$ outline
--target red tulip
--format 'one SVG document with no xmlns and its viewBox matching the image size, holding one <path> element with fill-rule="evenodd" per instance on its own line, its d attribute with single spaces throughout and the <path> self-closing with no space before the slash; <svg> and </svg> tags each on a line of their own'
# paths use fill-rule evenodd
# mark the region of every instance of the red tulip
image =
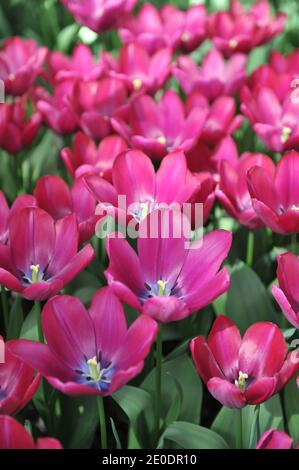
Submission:
<svg viewBox="0 0 299 470">
<path fill-rule="evenodd" d="M 22 39 L 19 37 L 13 37 L 5 40 L 0 51 L 0 79 L 4 81 L 5 91 L 7 94 L 11 94 L 15 96 L 20 96 L 27 92 L 33 84 L 36 78 L 41 71 L 41 68 L 45 60 L 47 53 L 47 47 L 41 47 L 39 48 L 33 39 Z"/>
<path fill-rule="evenodd" d="M 62 219 L 68 215 L 75 214 L 77 219 L 79 234 L 79 242 L 80 244 L 91 239 L 95 232 L 95 226 L 100 217 L 95 214 L 96 207 L 96 203 L 95 199 L 88 190 L 85 184 L 81 178 L 74 181 L 73 185 L 70 189 L 65 181 L 57 175 L 49 175 L 47 176 L 42 176 L 39 180 L 34 191 L 34 195 L 37 202 L 37 206 L 46 211 L 56 220 Z"/>
<path fill-rule="evenodd" d="M 5 344 L 4 355 L 4 362 L 0 364 L 0 415 L 2 414 L 13 415 L 19 412 L 32 398 L 39 386 L 41 377 L 39 375 L 35 376 L 34 371 L 31 367 L 27 365 L 21 360 L 12 355 L 9 350 L 10 340 Z M 4 340 L 0 335 L 0 341 Z"/>
<path fill-rule="evenodd" d="M 242 408 L 248 404 L 259 404 L 267 400 L 285 385 L 299 369 L 299 363 L 292 360 L 292 353 L 288 353 L 288 348 L 283 335 L 277 325 L 269 322 L 262 322 L 256 323 L 249 327 L 242 338 L 239 331 L 235 325 L 228 317 L 221 316 L 216 319 L 206 342 L 204 337 L 200 336 L 191 341 L 191 352 L 199 374 L 212 395 L 225 406 L 229 408 Z"/>
<path fill-rule="evenodd" d="M 269 429 L 269 430 L 263 433 L 258 442 L 256 448 L 259 449 L 291 449 L 293 445 L 293 439 L 286 433 L 282 431 L 273 429 Z M 299 445 L 295 448 L 299 450 Z"/>
<path fill-rule="evenodd" d="M 220 180 L 219 187 L 216 191 L 216 195 L 227 212 L 241 224 L 251 229 L 264 226 L 263 222 L 260 220 L 252 206 L 252 202 L 247 185 L 247 173 L 252 167 L 257 166 L 263 168 L 269 178 L 273 178 L 275 174 L 275 166 L 271 159 L 266 155 L 262 154 L 245 152 L 238 161 L 232 164 L 224 160 L 220 163 Z"/>
<path fill-rule="evenodd" d="M 0 449 L 62 449 L 62 445 L 57 439 L 51 438 L 38 438 L 35 444 L 33 439 L 23 426 L 17 421 L 13 418 L 9 416 L 0 416 Z"/>
<path fill-rule="evenodd" d="M 12 342 L 11 349 L 12 353 L 22 358 L 44 376 L 52 386 L 69 395 L 108 395 L 116 391 L 142 371 L 145 358 L 149 351 L 157 333 L 157 325 L 155 321 L 143 315 L 133 322 L 128 329 L 124 312 L 122 306 L 117 298 L 107 286 L 98 291 L 93 298 L 91 308 L 87 311 L 79 299 L 69 296 L 57 296 L 49 300 L 42 311 L 42 327 L 47 344 L 26 340 L 16 340 Z"/>
<path fill-rule="evenodd" d="M 273 285 L 272 292 L 274 297 L 280 306 L 285 316 L 291 324 L 297 328 L 299 328 L 299 300 L 297 282 L 299 271 L 299 259 L 292 253 L 285 253 L 277 257 L 278 262 L 277 275 L 279 286 Z"/>
<path fill-rule="evenodd" d="M 0 104 L 0 147 L 12 154 L 15 154 L 24 149 L 30 146 L 36 137 L 39 131 L 41 122 L 41 116 L 39 112 L 33 112 L 30 117 L 27 117 L 26 111 L 27 103 L 27 99 L 25 95 L 21 100 L 17 100 L 11 104 L 6 103 Z"/>
<path fill-rule="evenodd" d="M 121 22 L 119 32 L 121 39 L 125 44 L 135 42 L 147 49 L 149 53 L 154 53 L 166 46 L 170 47 L 174 50 L 179 49 L 189 52 L 197 48 L 206 37 L 206 8 L 202 5 L 198 5 L 190 7 L 186 11 L 182 11 L 172 5 L 166 5 L 158 9 L 150 3 L 146 3 L 141 8 L 136 17 L 129 15 Z"/>
<path fill-rule="evenodd" d="M 279 162 L 276 168 L 275 174 L 269 174 L 268 170 L 259 166 L 252 167 L 247 173 L 248 187 L 252 200 L 253 207 L 257 215 L 263 222 L 267 226 L 275 232 L 283 234 L 289 234 L 298 232 L 299 228 L 299 195 L 297 179 L 299 172 L 299 153 L 292 151 L 285 154 Z"/>
<path fill-rule="evenodd" d="M 80 272 L 85 268 L 92 259 L 94 255 L 91 245 L 86 245 L 81 251 L 77 253 L 79 235 L 76 218 L 74 214 L 65 217 L 55 222 L 51 216 L 40 208 L 31 207 L 18 210 L 11 218 L 9 225 L 9 240 L 8 245 L 0 245 L 0 284 L 11 290 L 18 292 L 28 300 L 44 300 L 56 294 Z"/>
<path fill-rule="evenodd" d="M 77 178 L 92 174 L 97 175 L 106 179 L 112 182 L 112 168 L 116 157 L 126 149 L 127 145 L 121 137 L 114 135 L 108 136 L 103 139 L 97 147 L 94 141 L 81 132 L 80 132 L 75 135 L 73 146 L 73 149 L 65 148 L 61 151 L 61 156 L 70 175 Z"/>
</svg>

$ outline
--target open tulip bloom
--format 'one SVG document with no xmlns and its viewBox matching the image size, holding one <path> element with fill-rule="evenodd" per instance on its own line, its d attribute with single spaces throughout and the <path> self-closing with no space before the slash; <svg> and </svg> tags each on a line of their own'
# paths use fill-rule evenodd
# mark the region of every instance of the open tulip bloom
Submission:
<svg viewBox="0 0 299 470">
<path fill-rule="evenodd" d="M 288 354 L 287 345 L 283 335 L 277 325 L 269 322 L 258 322 L 249 327 L 242 338 L 237 327 L 228 317 L 220 316 L 215 321 L 206 342 L 205 337 L 199 336 L 191 341 L 191 350 L 194 362 L 201 377 L 213 397 L 228 408 L 242 408 L 249 404 L 256 405 L 268 400 L 271 396 L 280 391 L 283 387 L 299 369 L 299 361 L 294 359 L 292 351 Z"/>
<path fill-rule="evenodd" d="M 41 321 L 47 345 L 28 340 L 13 340 L 10 347 L 11 352 L 43 375 L 52 386 L 66 394 L 73 395 L 108 395 L 116 391 L 142 371 L 145 357 L 148 353 L 157 333 L 157 325 L 155 321 L 144 315 L 140 316 L 127 330 L 125 315 L 122 306 L 117 298 L 107 286 L 98 291 L 93 298 L 90 309 L 86 310 L 80 300 L 71 296 L 57 296 L 49 300 L 43 309 Z"/>
</svg>

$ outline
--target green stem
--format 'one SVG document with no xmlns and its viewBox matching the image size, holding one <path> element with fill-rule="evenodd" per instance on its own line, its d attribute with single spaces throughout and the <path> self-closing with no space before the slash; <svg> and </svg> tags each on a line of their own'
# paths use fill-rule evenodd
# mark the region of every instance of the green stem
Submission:
<svg viewBox="0 0 299 470">
<path fill-rule="evenodd" d="M 34 306 L 36 318 L 36 320 L 38 331 L 38 336 L 39 342 L 44 343 L 44 339 L 43 334 L 41 323 L 41 306 L 39 301 L 35 301 Z"/>
<path fill-rule="evenodd" d="M 260 405 L 258 405 L 260 404 L 256 405 L 257 418 L 257 442 L 258 442 L 261 436 L 260 427 Z"/>
<path fill-rule="evenodd" d="M 247 242 L 247 246 L 246 261 L 247 265 L 251 267 L 253 262 L 254 248 L 254 233 L 253 231 L 249 231 L 248 234 Z"/>
<path fill-rule="evenodd" d="M 236 410 L 237 411 L 237 415 L 236 434 L 236 449 L 242 449 L 243 444 L 242 433 L 242 410 L 241 408 Z"/>
<path fill-rule="evenodd" d="M 106 421 L 105 414 L 104 401 L 102 396 L 98 395 L 97 398 L 97 403 L 99 415 L 100 423 L 101 443 L 101 448 L 103 449 L 107 449 L 107 440 Z"/>
<path fill-rule="evenodd" d="M 296 251 L 297 245 L 297 234 L 295 233 L 294 232 L 291 236 L 291 249 L 292 253 L 297 254 L 297 249 Z"/>
<path fill-rule="evenodd" d="M 8 309 L 7 293 L 6 292 L 4 286 L 1 286 L 1 295 L 2 309 L 4 322 L 5 334 L 7 334 L 9 322 Z"/>
<path fill-rule="evenodd" d="M 162 373 L 161 375 L 162 369 L 162 325 L 160 324 L 156 342 L 156 396 L 155 394 L 156 401 L 156 405 L 155 414 L 156 412 L 155 421 L 156 438 L 158 441 L 160 428 L 161 406 L 161 383 Z"/>
</svg>

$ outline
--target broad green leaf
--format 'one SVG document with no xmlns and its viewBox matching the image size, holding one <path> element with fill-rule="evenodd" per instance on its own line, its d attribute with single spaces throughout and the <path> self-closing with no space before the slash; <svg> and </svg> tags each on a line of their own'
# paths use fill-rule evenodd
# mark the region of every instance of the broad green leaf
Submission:
<svg viewBox="0 0 299 470">
<path fill-rule="evenodd" d="M 22 326 L 20 334 L 20 338 L 24 339 L 28 339 L 36 341 L 38 341 L 38 330 L 36 320 L 36 316 L 34 306 L 33 307 L 25 319 Z"/>
<path fill-rule="evenodd" d="M 173 422 L 161 436 L 158 446 L 159 449 L 164 448 L 170 448 L 172 447 L 167 447 L 168 441 L 174 443 L 181 448 L 186 449 L 228 449 L 228 445 L 223 438 L 212 430 L 187 422 Z"/>
<path fill-rule="evenodd" d="M 23 317 L 22 300 L 20 296 L 17 296 L 10 311 L 9 318 L 9 323 L 7 335 L 7 339 L 18 339 L 22 328 L 23 321 Z"/>
<path fill-rule="evenodd" d="M 284 389 L 284 402 L 287 420 L 288 427 L 290 434 L 294 440 L 294 443 L 297 445 L 299 442 L 299 390 L 296 381 L 295 377 Z"/>
</svg>

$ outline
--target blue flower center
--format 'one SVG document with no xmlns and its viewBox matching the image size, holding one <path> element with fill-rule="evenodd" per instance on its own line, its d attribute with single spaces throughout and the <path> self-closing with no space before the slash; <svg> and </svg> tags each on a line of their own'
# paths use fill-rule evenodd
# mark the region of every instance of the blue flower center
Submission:
<svg viewBox="0 0 299 470">
<path fill-rule="evenodd" d="M 95 356 L 89 359 L 85 357 L 83 362 L 81 368 L 75 370 L 77 382 L 97 389 L 101 391 L 107 391 L 109 387 L 115 372 L 115 368 L 111 362 L 104 362 L 101 358 L 101 353 L 99 358 Z"/>
</svg>

